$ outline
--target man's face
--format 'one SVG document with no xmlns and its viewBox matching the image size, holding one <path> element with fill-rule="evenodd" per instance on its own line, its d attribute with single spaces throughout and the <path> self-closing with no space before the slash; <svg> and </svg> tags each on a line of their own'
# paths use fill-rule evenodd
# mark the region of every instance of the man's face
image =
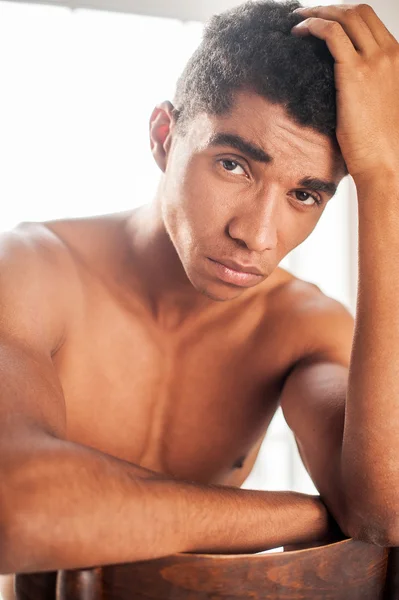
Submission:
<svg viewBox="0 0 399 600">
<path fill-rule="evenodd" d="M 334 143 L 327 137 L 311 129 L 296 124 L 286 113 L 282 105 L 274 105 L 255 93 L 240 92 L 236 96 L 234 106 L 228 115 L 220 116 L 199 115 L 189 123 L 184 137 L 174 130 L 166 159 L 166 166 L 162 191 L 162 210 L 164 223 L 190 281 L 197 290 L 216 300 L 226 300 L 238 297 L 249 287 L 257 286 L 268 277 L 287 254 L 307 238 L 314 228 L 340 180 L 344 175 L 344 165 Z M 238 276 L 218 264 L 233 261 L 246 270 L 258 270 L 260 275 Z"/>
</svg>

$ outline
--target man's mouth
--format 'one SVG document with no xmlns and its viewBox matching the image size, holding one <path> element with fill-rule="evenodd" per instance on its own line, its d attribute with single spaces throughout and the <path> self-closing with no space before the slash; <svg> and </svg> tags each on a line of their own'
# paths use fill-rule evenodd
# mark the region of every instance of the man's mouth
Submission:
<svg viewBox="0 0 399 600">
<path fill-rule="evenodd" d="M 211 267 L 212 271 L 223 281 L 230 284 L 241 287 L 251 287 L 261 281 L 263 277 L 261 273 L 257 267 L 249 266 L 245 266 L 230 260 L 225 260 L 221 261 L 207 257 Z"/>
</svg>

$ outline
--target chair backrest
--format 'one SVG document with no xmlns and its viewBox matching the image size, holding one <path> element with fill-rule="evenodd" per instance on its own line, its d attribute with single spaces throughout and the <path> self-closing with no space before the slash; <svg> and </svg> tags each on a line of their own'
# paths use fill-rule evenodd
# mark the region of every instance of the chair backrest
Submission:
<svg viewBox="0 0 399 600">
<path fill-rule="evenodd" d="M 16 581 L 17 600 L 144 600 L 198 600 L 236 599 L 251 600 L 399 600 L 398 573 L 398 552 L 392 552 L 389 561 L 387 549 L 349 539 L 325 546 L 290 552 L 253 555 L 227 555 L 179 554 L 155 560 L 83 570 L 61 571 L 57 574 L 19 575 Z"/>
</svg>

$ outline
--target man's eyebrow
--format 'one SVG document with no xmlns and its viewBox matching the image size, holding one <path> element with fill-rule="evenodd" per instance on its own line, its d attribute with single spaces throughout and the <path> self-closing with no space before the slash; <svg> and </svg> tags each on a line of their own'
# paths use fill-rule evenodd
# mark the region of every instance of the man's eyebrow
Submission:
<svg viewBox="0 0 399 600">
<path fill-rule="evenodd" d="M 247 140 L 236 134 L 219 132 L 215 134 L 211 137 L 208 146 L 226 146 L 234 148 L 240 152 L 250 157 L 255 161 L 263 163 L 269 163 L 273 161 L 272 157 L 268 154 L 259 146 Z"/>
<path fill-rule="evenodd" d="M 323 192 L 332 197 L 336 193 L 337 189 L 337 185 L 333 182 L 317 178 L 311 177 L 305 177 L 299 181 L 299 185 L 312 191 L 319 192 Z"/>
<path fill-rule="evenodd" d="M 226 146 L 234 148 L 243 153 L 249 156 L 255 161 L 268 164 L 272 162 L 273 158 L 258 145 L 245 139 L 239 135 L 225 132 L 220 132 L 215 134 L 211 137 L 208 146 Z M 323 192 L 331 197 L 335 195 L 338 186 L 333 182 L 313 177 L 305 177 L 298 182 L 300 186 L 316 192 Z"/>
</svg>

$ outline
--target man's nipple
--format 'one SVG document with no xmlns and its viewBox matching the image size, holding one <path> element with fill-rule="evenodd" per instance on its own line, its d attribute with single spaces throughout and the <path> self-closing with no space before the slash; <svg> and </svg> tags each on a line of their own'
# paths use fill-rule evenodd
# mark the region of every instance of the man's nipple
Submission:
<svg viewBox="0 0 399 600">
<path fill-rule="evenodd" d="M 234 463 L 233 468 L 234 469 L 242 468 L 245 460 L 246 456 L 241 456 L 243 457 L 238 458 L 236 462 Z"/>
</svg>

